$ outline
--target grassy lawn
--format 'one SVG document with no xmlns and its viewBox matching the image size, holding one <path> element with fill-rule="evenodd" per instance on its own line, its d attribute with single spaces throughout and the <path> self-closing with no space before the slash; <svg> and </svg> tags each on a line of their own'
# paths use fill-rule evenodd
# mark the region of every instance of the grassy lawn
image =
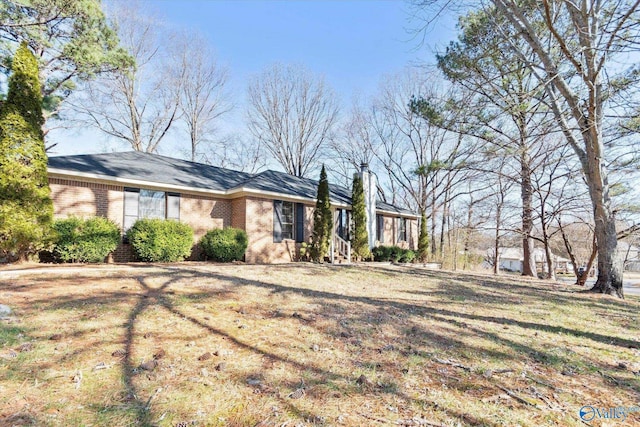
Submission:
<svg viewBox="0 0 640 427">
<path fill-rule="evenodd" d="M 582 425 L 577 412 L 584 404 L 603 408 L 640 405 L 640 298 L 619 299 L 575 292 L 576 287 L 508 277 L 503 279 L 400 267 L 294 265 L 258 266 L 189 264 L 41 268 L 18 271 L 0 270 L 0 301 L 14 309 L 14 318 L 0 321 L 0 425 L 123 426 L 131 425 L 262 426 L 333 425 L 515 426 Z M 609 425 L 640 425 L 640 412 L 622 421 L 608 421 Z"/>
</svg>

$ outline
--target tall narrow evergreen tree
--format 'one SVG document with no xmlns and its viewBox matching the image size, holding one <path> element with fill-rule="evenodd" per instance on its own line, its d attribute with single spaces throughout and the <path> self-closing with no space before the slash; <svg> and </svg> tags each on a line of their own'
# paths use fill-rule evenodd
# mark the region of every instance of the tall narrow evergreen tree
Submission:
<svg viewBox="0 0 640 427">
<path fill-rule="evenodd" d="M 39 81 L 37 60 L 24 42 L 15 53 L 12 65 L 12 73 L 9 78 L 7 98 L 0 110 L 0 256 L 23 261 L 43 248 L 50 238 L 53 209 L 47 175 L 47 157 L 45 151 L 42 128 L 43 123 L 41 86 Z"/>
<path fill-rule="evenodd" d="M 312 241 L 311 255 L 314 261 L 322 262 L 325 255 L 328 251 L 331 237 L 333 223 L 330 202 L 329 185 L 324 165 L 323 164 L 321 171 L 318 187 L 316 207 L 314 213 L 314 227 Z"/>
<path fill-rule="evenodd" d="M 355 173 L 352 186 L 352 229 L 351 238 L 352 252 L 359 260 L 369 258 L 371 254 L 368 241 L 368 236 L 366 220 L 366 209 L 363 182 L 359 175 Z"/>
<path fill-rule="evenodd" d="M 419 234 L 418 243 L 417 259 L 421 262 L 426 262 L 428 254 L 429 244 L 429 238 L 427 230 L 427 225 L 426 216 L 424 210 L 421 213 L 421 218 Z"/>
</svg>

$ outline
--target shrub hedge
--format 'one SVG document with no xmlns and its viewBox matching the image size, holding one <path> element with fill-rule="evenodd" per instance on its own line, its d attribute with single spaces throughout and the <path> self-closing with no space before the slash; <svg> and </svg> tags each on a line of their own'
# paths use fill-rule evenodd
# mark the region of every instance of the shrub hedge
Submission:
<svg viewBox="0 0 640 427">
<path fill-rule="evenodd" d="M 228 262 L 242 259 L 246 251 L 248 244 L 248 238 L 245 231 L 237 228 L 227 227 L 228 228 L 210 230 L 201 238 L 200 243 L 201 248 L 208 258 L 221 262 Z"/>
<path fill-rule="evenodd" d="M 190 255 L 193 244 L 193 230 L 186 224 L 174 220 L 154 219 L 139 219 L 134 224 L 126 233 L 127 238 L 132 247 L 137 259 L 147 262 L 174 262 L 181 261 Z"/>
<path fill-rule="evenodd" d="M 408 249 L 404 249 L 397 246 L 379 246 L 372 249 L 372 253 L 374 261 L 385 262 L 391 261 L 395 263 L 399 262 L 406 263 L 410 263 L 414 260 L 416 255 L 414 251 Z"/>
<path fill-rule="evenodd" d="M 120 241 L 120 230 L 116 223 L 104 217 L 94 217 L 85 219 L 76 217 L 71 217 L 54 221 L 52 227 L 56 234 L 55 245 L 53 251 L 54 260 L 61 262 L 103 262 L 108 255 L 116 249 Z"/>
</svg>

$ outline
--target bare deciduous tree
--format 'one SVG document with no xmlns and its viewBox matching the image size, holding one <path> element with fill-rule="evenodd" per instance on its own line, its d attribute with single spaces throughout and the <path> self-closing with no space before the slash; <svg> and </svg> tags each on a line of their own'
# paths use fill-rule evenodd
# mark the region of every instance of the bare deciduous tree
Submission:
<svg viewBox="0 0 640 427">
<path fill-rule="evenodd" d="M 198 148 L 202 141 L 210 141 L 212 136 L 215 132 L 215 123 L 219 117 L 230 110 L 231 106 L 226 100 L 225 87 L 227 80 L 227 70 L 216 61 L 215 52 L 204 38 L 196 33 L 191 31 L 181 34 L 178 38 L 179 42 L 172 47 L 171 64 L 174 80 L 178 89 L 178 96 L 181 115 L 181 120 L 185 125 L 191 144 L 191 160 L 195 161 L 198 155 Z"/>
<path fill-rule="evenodd" d="M 260 144 L 247 140 L 246 136 L 238 134 L 232 134 L 225 137 L 216 143 L 205 142 L 201 148 L 199 160 L 204 163 L 220 167 L 228 168 L 250 173 L 256 173 L 265 168 L 267 164 Z"/>
<path fill-rule="evenodd" d="M 143 12 L 139 3 L 118 3 L 111 16 L 117 27 L 121 43 L 135 60 L 136 67 L 103 75 L 86 85 L 84 93 L 80 97 L 73 100 L 73 107 L 81 123 L 93 126 L 108 135 L 127 142 L 135 151 L 156 152 L 160 143 L 179 116 L 179 106 L 178 97 L 184 74 L 184 69 L 177 78 L 174 70 L 167 66 L 166 42 L 170 42 L 170 37 L 163 33 L 160 24 L 160 20 L 149 13 L 147 8 Z"/>
<path fill-rule="evenodd" d="M 438 252 L 442 255 L 444 243 L 444 231 L 448 217 L 447 212 L 452 201 L 463 193 L 456 188 L 465 181 L 473 171 L 467 167 L 475 150 L 471 140 L 449 131 L 442 123 L 460 120 L 457 110 L 445 108 L 445 82 L 435 73 L 426 76 L 419 69 L 407 69 L 400 74 L 387 78 L 373 107 L 371 116 L 375 133 L 375 148 L 373 152 L 377 160 L 383 167 L 388 177 L 389 189 L 392 194 L 391 203 L 402 204 L 425 214 L 430 222 L 431 253 L 435 256 Z M 435 109 L 429 118 L 414 109 L 410 102 L 412 98 L 420 95 L 443 107 Z"/>
<path fill-rule="evenodd" d="M 525 61 L 529 61 L 530 68 L 546 86 L 547 95 L 557 123 L 581 164 L 590 195 L 598 250 L 598 279 L 593 291 L 623 296 L 621 259 L 617 255 L 617 240 L 615 211 L 612 207 L 609 177 L 610 156 L 612 141 L 604 131 L 609 110 L 613 117 L 624 118 L 625 103 L 611 104 L 622 89 L 638 83 L 635 70 L 629 74 L 626 69 L 621 72 L 616 60 L 637 50 L 640 45 L 640 0 L 593 1 L 589 0 L 544 0 L 532 2 L 522 2 L 518 0 L 492 0 L 479 4 L 487 12 L 506 20 L 516 32 L 505 31 L 503 49 L 510 49 Z M 416 2 L 420 7 L 447 6 L 450 2 L 442 0 L 421 0 Z M 518 45 L 522 40 L 534 54 L 534 59 L 530 61 Z"/>
<path fill-rule="evenodd" d="M 290 175 L 304 177 L 316 164 L 322 149 L 329 140 L 338 115 L 338 106 L 332 91 L 326 85 L 323 78 L 315 76 L 301 66 L 274 65 L 252 80 L 248 89 L 248 106 L 247 117 L 250 131 L 273 157 Z"/>
<path fill-rule="evenodd" d="M 331 158 L 327 159 L 331 167 L 329 172 L 337 178 L 336 182 L 342 182 L 345 187 L 350 187 L 352 183 L 354 170 L 359 170 L 362 163 L 368 164 L 372 170 L 377 170 L 373 164 L 375 157 L 374 152 L 376 149 L 376 135 L 372 123 L 371 110 L 367 107 L 363 106 L 358 100 L 354 100 L 350 111 L 340 128 L 337 137 L 330 140 L 329 145 L 332 152 Z"/>
<path fill-rule="evenodd" d="M 580 161 L 586 177 L 594 214 L 595 231 L 598 249 L 598 280 L 593 289 L 598 292 L 623 296 L 622 279 L 622 263 L 617 255 L 617 239 L 615 214 L 611 207 L 611 198 L 608 179 L 605 137 L 602 132 L 607 88 L 605 75 L 616 54 L 637 47 L 640 40 L 638 13 L 640 2 L 623 0 L 604 2 L 557 0 L 543 0 L 530 10 L 525 10 L 519 1 L 512 0 L 494 0 L 495 6 L 511 23 L 537 56 L 536 64 L 530 64 L 548 84 L 547 88 L 557 120 Z M 557 46 L 562 54 L 560 58 L 553 56 Z M 544 39 L 553 40 L 553 44 L 545 43 Z"/>
</svg>

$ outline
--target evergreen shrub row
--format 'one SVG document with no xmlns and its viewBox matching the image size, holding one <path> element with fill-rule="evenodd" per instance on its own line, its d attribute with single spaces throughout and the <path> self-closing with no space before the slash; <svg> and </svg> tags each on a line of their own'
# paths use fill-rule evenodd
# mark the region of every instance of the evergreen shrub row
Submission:
<svg viewBox="0 0 640 427">
<path fill-rule="evenodd" d="M 390 262 L 412 263 L 416 256 L 416 254 L 414 251 L 396 246 L 379 246 L 372 249 L 372 253 L 374 261 L 385 262 L 392 261 Z"/>
<path fill-rule="evenodd" d="M 104 217 L 94 217 L 86 219 L 74 217 L 54 221 L 53 228 L 55 235 L 55 243 L 52 254 L 55 261 L 62 262 L 88 262 L 93 263 L 104 262 L 106 257 L 117 248 L 120 241 L 120 230 L 116 223 Z M 173 262 L 182 261 L 191 254 L 193 243 L 193 230 L 188 225 L 174 220 L 154 219 L 140 219 L 127 231 L 126 236 L 138 260 L 148 262 Z M 199 243 L 207 258 L 221 262 L 228 262 L 243 259 L 248 245 L 248 239 L 245 230 L 228 227 L 227 228 L 210 230 L 201 239 Z"/>
</svg>

